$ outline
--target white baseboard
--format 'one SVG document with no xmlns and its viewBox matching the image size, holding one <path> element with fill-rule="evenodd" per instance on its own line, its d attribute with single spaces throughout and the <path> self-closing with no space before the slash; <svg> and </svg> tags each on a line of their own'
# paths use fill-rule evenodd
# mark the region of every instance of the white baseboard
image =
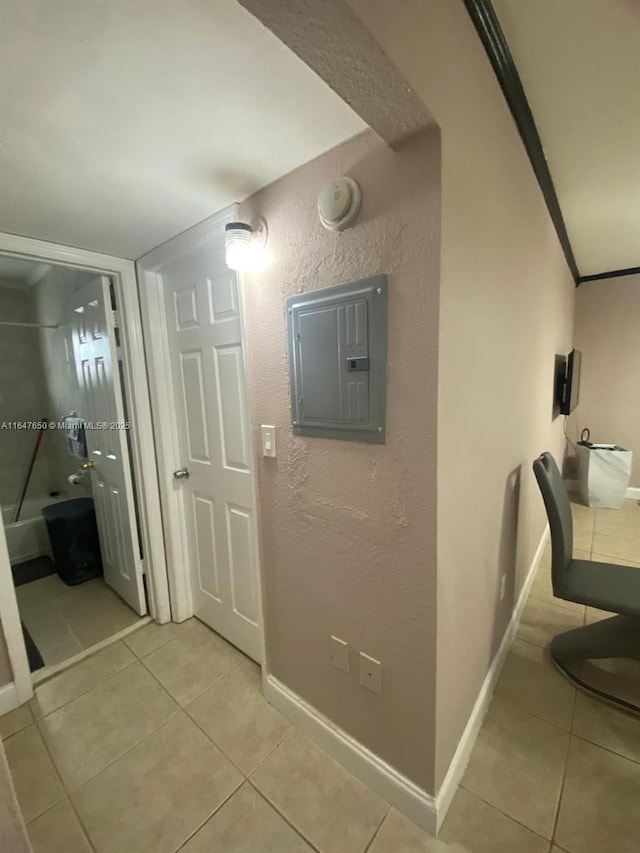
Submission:
<svg viewBox="0 0 640 853">
<path fill-rule="evenodd" d="M 438 827 L 436 801 L 432 796 L 364 746 L 279 681 L 273 676 L 267 674 L 264 684 L 266 699 L 291 722 L 307 734 L 356 777 L 404 814 L 428 832 L 435 835 Z"/>
<path fill-rule="evenodd" d="M 629 487 L 626 492 L 626 498 L 629 499 L 640 500 L 640 488 L 634 487 Z"/>
<path fill-rule="evenodd" d="M 525 605 L 545 548 L 549 539 L 549 527 L 544 532 L 534 556 L 508 626 L 498 649 L 493 659 L 477 698 L 475 704 L 436 798 L 438 821 L 438 830 L 442 824 L 469 762 L 473 748 L 491 702 L 494 691 L 513 640 L 517 632 Z"/>
<path fill-rule="evenodd" d="M 492 699 L 493 693 L 515 635 L 549 535 L 547 527 L 537 548 L 508 627 L 492 662 L 442 785 L 435 798 L 352 737 L 273 676 L 267 674 L 264 679 L 265 698 L 291 722 L 307 734 L 355 776 L 401 812 L 432 835 L 436 835 L 442 824 L 467 766 L 477 737 Z"/>
<path fill-rule="evenodd" d="M 9 712 L 19 707 L 19 701 L 14 681 L 1 687 L 0 688 L 0 716 Z"/>
</svg>

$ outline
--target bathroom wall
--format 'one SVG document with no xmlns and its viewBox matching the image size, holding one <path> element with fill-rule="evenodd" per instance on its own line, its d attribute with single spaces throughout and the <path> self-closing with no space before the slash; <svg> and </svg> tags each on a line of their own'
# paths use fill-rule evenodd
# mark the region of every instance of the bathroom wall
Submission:
<svg viewBox="0 0 640 853">
<path fill-rule="evenodd" d="M 0 330 L 0 422 L 39 421 L 48 414 L 46 402 L 46 390 L 38 329 L 32 328 L 2 326 Z M 37 431 L 0 429 L 0 504 L 9 505 L 17 503 L 37 437 Z M 19 322 L 37 322 L 28 290 L 21 282 L 0 281 L 0 320 Z M 46 495 L 53 487 L 54 480 L 47 442 L 43 441 L 32 475 L 28 495 Z"/>
<path fill-rule="evenodd" d="M 246 276 L 244 291 L 248 326 L 250 399 L 257 447 L 259 423 L 276 425 L 278 458 L 257 460 L 268 671 L 378 755 L 426 789 L 432 790 L 434 768 L 436 588 L 436 447 L 440 197 L 440 138 L 436 129 L 393 153 L 370 131 L 308 163 L 253 196 L 242 207 L 242 218 L 260 215 L 268 222 L 270 263 L 265 270 Z M 292 435 L 284 300 L 288 295 L 325 287 L 379 273 L 389 274 L 388 433 L 384 446 Z M 362 210 L 354 226 L 341 233 L 326 231 L 318 220 L 316 205 L 319 192 L 340 174 L 357 179 L 363 192 Z M 382 662 L 382 695 L 375 695 L 359 685 L 357 654 L 362 651 Z M 351 672 L 347 674 L 331 665 L 330 635 L 344 639 L 351 647 Z"/>
<path fill-rule="evenodd" d="M 95 274 L 55 266 L 30 289 L 34 315 L 41 324 L 60 325 L 56 330 L 40 330 L 40 344 L 44 366 L 44 378 L 46 390 L 46 406 L 52 420 L 58 421 L 75 410 L 82 413 L 82 398 L 76 374 L 70 328 L 67 322 L 67 306 L 72 293 L 94 278 Z M 68 454 L 63 431 L 56 431 L 46 436 L 51 465 L 52 475 L 59 490 L 68 492 L 70 497 L 91 496 L 89 486 L 70 486 L 66 478 L 77 470 L 79 462 Z"/>
<path fill-rule="evenodd" d="M 582 352 L 582 362 L 579 403 L 569 420 L 569 434 L 575 442 L 584 426 L 590 428 L 592 441 L 618 444 L 634 452 L 630 486 L 640 488 L 640 348 L 638 344 L 640 333 L 640 274 L 584 283 L 577 289 L 574 346 Z"/>
</svg>

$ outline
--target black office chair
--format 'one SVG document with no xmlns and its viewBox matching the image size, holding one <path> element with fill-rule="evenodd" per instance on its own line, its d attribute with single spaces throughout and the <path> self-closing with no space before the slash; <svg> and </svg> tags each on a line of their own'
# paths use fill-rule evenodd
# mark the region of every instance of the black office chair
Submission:
<svg viewBox="0 0 640 853">
<path fill-rule="evenodd" d="M 640 659 L 640 568 L 573 559 L 573 526 L 570 503 L 561 475 L 553 457 L 548 451 L 534 461 L 533 468 L 545 505 L 551 532 L 552 558 L 552 582 L 554 597 L 611 612 L 619 615 L 556 635 L 552 640 L 550 650 L 552 660 L 561 673 L 579 688 L 624 710 L 640 714 L 640 707 L 589 685 L 568 668 L 584 660 L 626 657 Z"/>
</svg>

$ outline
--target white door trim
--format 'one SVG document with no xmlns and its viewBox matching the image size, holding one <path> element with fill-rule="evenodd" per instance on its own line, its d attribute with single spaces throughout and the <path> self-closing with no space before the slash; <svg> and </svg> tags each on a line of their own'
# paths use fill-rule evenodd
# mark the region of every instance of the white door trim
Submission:
<svg viewBox="0 0 640 853">
<path fill-rule="evenodd" d="M 47 264 L 59 265 L 109 275 L 113 280 L 121 318 L 120 323 L 126 396 L 130 407 L 132 458 L 140 511 L 141 536 L 144 550 L 150 613 L 156 622 L 163 623 L 172 620 L 158 482 L 153 429 L 135 265 L 132 261 L 76 248 L 0 232 L 0 254 Z M 21 630 L 16 598 L 3 531 L 0 537 L 0 616 L 6 639 L 19 702 L 25 702 L 32 694 L 32 683 Z"/>
<path fill-rule="evenodd" d="M 173 262 L 182 255 L 198 247 L 212 235 L 221 231 L 226 223 L 238 218 L 238 205 L 234 204 L 205 220 L 160 246 L 138 260 L 137 267 L 140 286 L 142 321 L 149 359 L 149 383 L 154 421 L 157 429 L 156 442 L 159 471 L 160 494 L 165 525 L 168 577 L 174 621 L 181 621 L 193 615 L 193 603 L 188 569 L 187 546 L 184 536 L 182 492 L 173 488 L 172 471 L 180 465 L 179 440 L 172 383 L 166 379 L 171 375 L 171 367 L 162 284 L 157 270 L 168 261 Z M 256 555 L 257 564 L 258 604 L 260 639 L 265 663 L 263 604 L 259 549 Z M 247 351 L 246 322 L 242 282 L 240 275 L 238 279 L 243 352 L 246 372 Z M 255 465 L 255 442 L 251 442 L 254 455 L 253 487 L 257 505 L 257 479 Z M 247 398 L 247 408 L 252 429 L 253 421 L 250 402 Z"/>
<path fill-rule="evenodd" d="M 5 713 L 30 699 L 33 694 L 31 675 L 22 630 L 6 541 L 4 526 L 0 523 L 0 619 L 8 651 L 9 659 L 13 673 L 13 683 L 1 688 L 0 705 L 0 714 Z M 13 692 L 9 689 L 13 686 Z"/>
</svg>

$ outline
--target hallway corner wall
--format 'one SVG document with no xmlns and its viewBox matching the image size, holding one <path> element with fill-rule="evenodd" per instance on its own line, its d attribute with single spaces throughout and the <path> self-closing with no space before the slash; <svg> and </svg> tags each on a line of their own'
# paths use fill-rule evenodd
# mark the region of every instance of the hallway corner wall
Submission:
<svg viewBox="0 0 640 853">
<path fill-rule="evenodd" d="M 394 152 L 368 131 L 295 170 L 250 198 L 241 208 L 243 218 L 260 215 L 268 222 L 270 265 L 263 271 L 245 275 L 244 292 L 248 331 L 249 384 L 256 449 L 260 422 L 276 425 L 278 458 L 257 458 L 262 575 L 268 672 L 342 729 L 425 790 L 433 790 L 435 710 L 436 560 L 436 439 L 438 319 L 440 244 L 440 135 L 434 129 Z M 389 329 L 386 445 L 292 435 L 285 302 L 287 296 L 378 274 L 389 276 Z M 341 233 L 323 229 L 316 208 L 319 191 L 341 174 L 355 178 L 362 190 L 362 208 L 354 225 Z M 382 662 L 382 694 L 376 695 L 359 685 L 358 654 L 360 650 Z M 350 674 L 334 668 L 330 654 L 331 634 L 350 643 Z"/>
</svg>

